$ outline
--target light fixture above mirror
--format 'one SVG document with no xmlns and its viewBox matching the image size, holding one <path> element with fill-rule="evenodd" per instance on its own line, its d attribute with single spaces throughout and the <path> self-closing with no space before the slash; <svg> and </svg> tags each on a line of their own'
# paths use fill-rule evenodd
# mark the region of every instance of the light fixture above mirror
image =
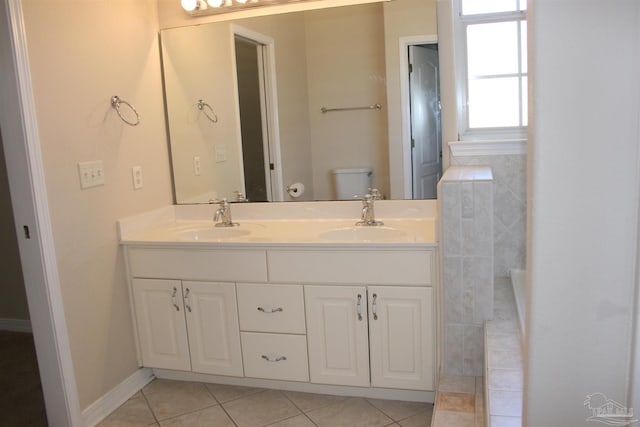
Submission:
<svg viewBox="0 0 640 427">
<path fill-rule="evenodd" d="M 181 5 L 186 12 L 193 16 L 208 15 L 233 12 L 251 8 L 281 5 L 296 3 L 303 3 L 318 0 L 205 0 L 181 0 Z"/>
</svg>

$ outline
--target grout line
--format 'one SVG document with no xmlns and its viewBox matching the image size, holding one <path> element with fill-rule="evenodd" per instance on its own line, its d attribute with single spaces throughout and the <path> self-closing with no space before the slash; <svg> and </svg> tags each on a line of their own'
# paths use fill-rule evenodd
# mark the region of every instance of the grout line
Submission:
<svg viewBox="0 0 640 427">
<path fill-rule="evenodd" d="M 144 394 L 144 389 L 146 386 L 141 389 L 140 388 L 140 393 L 144 400 L 156 423 L 159 427 L 159 421 L 149 402 L 145 393 Z M 151 383 L 156 380 L 155 379 L 153 381 L 146 385 L 152 384 Z"/>
<path fill-rule="evenodd" d="M 281 391 L 282 395 L 297 409 L 301 412 L 301 414 L 305 416 L 313 425 L 317 427 L 317 424 L 306 414 L 308 413 L 304 411 L 297 405 L 296 405 L 294 401 L 288 396 L 286 391 Z M 324 405 L 326 406 L 321 406 L 324 407 L 329 405 Z M 316 409 L 320 409 L 318 408 L 313 408 Z"/>
</svg>

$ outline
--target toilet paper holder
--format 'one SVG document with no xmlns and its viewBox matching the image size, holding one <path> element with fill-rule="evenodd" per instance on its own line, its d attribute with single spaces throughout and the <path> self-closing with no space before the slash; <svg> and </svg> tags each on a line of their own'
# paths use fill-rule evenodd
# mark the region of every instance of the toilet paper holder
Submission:
<svg viewBox="0 0 640 427">
<path fill-rule="evenodd" d="M 286 187 L 286 190 L 290 197 L 295 198 L 299 197 L 304 193 L 304 189 L 305 189 L 303 184 L 299 182 L 296 182 L 291 184 Z"/>
</svg>

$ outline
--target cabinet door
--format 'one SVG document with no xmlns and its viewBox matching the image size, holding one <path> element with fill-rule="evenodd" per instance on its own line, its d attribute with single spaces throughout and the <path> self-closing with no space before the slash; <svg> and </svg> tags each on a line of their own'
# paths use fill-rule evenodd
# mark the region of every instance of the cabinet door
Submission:
<svg viewBox="0 0 640 427">
<path fill-rule="evenodd" d="M 179 370 L 191 370 L 181 286 L 180 281 L 172 280 L 133 279 L 133 291 L 138 333 L 144 366 L 149 367 Z"/>
<path fill-rule="evenodd" d="M 433 289 L 428 287 L 392 287 L 370 286 L 369 293 L 370 355 L 371 359 L 371 386 L 380 387 L 425 390 L 433 390 L 434 360 L 434 324 Z"/>
<path fill-rule="evenodd" d="M 243 372 L 235 285 L 231 283 L 194 282 L 184 281 L 183 285 L 184 301 L 186 312 L 192 370 L 196 372 L 212 374 L 242 376 Z"/>
<path fill-rule="evenodd" d="M 349 286 L 304 286 L 307 323 L 307 335 L 309 354 L 310 380 L 315 383 L 362 386 L 370 385 L 367 329 L 366 288 Z"/>
</svg>

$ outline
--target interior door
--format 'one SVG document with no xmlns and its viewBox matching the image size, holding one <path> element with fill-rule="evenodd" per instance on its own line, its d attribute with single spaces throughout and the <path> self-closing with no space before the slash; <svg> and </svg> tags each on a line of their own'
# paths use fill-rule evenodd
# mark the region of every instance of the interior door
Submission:
<svg viewBox="0 0 640 427">
<path fill-rule="evenodd" d="M 436 43 L 431 45 L 417 45 L 409 47 L 410 75 L 411 124 L 412 146 L 412 165 L 413 199 L 433 199 L 437 197 L 436 187 L 442 173 L 441 154 L 441 133 L 439 79 L 438 53 Z"/>
<path fill-rule="evenodd" d="M 236 67 L 238 87 L 238 98 L 240 117 L 243 161 L 246 197 L 252 202 L 268 201 L 272 200 L 271 187 L 270 152 L 269 148 L 265 98 L 263 52 L 263 45 L 236 35 L 235 40 Z"/>
</svg>

